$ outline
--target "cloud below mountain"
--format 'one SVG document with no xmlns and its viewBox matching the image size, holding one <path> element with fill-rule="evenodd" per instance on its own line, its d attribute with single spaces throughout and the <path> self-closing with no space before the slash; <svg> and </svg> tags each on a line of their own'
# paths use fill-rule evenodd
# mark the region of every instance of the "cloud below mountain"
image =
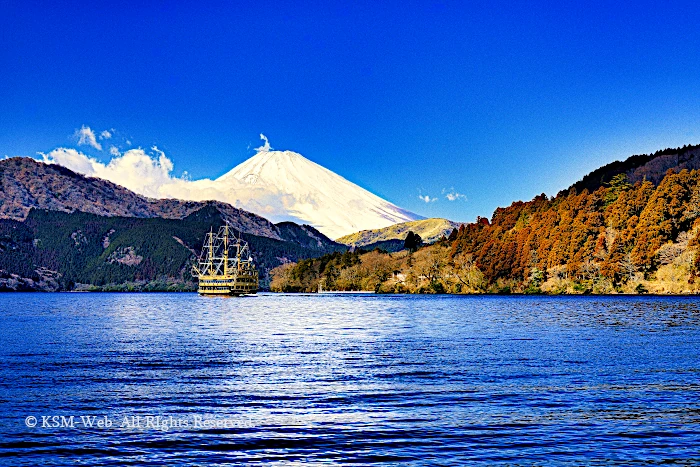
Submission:
<svg viewBox="0 0 700 467">
<path fill-rule="evenodd" d="M 399 222 L 420 219 L 421 217 L 399 208 L 296 153 L 288 151 L 272 151 L 269 142 L 261 135 L 265 142 L 256 155 L 218 179 L 189 180 L 185 174 L 181 178 L 173 175 L 174 164 L 156 145 L 149 149 L 131 149 L 121 153 L 110 148 L 111 158 L 106 164 L 73 148 L 58 148 L 42 155 L 44 162 L 62 165 L 79 173 L 108 180 L 145 196 L 156 198 L 175 198 L 194 201 L 215 200 L 223 201 L 245 210 L 259 214 L 275 222 L 286 220 L 310 224 L 332 238 L 367 229 L 384 227 Z"/>
<path fill-rule="evenodd" d="M 222 184 L 210 179 L 204 179 L 193 181 L 173 175 L 174 163 L 155 146 L 148 152 L 141 148 L 129 150 L 112 158 L 108 163 L 103 163 L 75 149 L 69 148 L 59 148 L 43 155 L 43 162 L 61 165 L 82 174 L 104 179 L 125 187 L 139 194 L 153 198 L 173 198 L 197 201 L 218 200 L 230 203 L 240 208 L 277 220 L 285 218 L 285 204 L 276 201 L 273 197 L 243 183 L 233 180 L 226 184 Z"/>
</svg>

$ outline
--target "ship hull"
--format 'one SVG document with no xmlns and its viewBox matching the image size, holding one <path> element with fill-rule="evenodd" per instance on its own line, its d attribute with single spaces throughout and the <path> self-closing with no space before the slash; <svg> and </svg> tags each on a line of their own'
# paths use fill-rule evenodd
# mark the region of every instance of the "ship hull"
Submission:
<svg viewBox="0 0 700 467">
<path fill-rule="evenodd" d="M 258 290 L 258 280 L 256 276 L 251 275 L 246 277 L 201 276 L 199 278 L 199 284 L 198 293 L 202 295 L 234 295 L 255 294 Z"/>
</svg>

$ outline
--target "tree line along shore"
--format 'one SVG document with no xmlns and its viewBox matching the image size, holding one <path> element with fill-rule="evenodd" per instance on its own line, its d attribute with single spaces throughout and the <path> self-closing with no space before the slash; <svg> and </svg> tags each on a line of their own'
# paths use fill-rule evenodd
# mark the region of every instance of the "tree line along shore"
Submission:
<svg viewBox="0 0 700 467">
<path fill-rule="evenodd" d="M 313 292 L 319 289 L 345 291 L 371 291 L 383 293 L 455 293 L 638 294 L 694 294 L 700 292 L 700 257 L 698 253 L 700 225 L 700 172 L 694 170 L 668 171 L 657 186 L 647 180 L 629 183 L 625 174 L 620 174 L 594 191 L 570 189 L 552 198 L 542 194 L 527 202 L 520 201 L 496 210 L 491 219 L 479 218 L 473 223 L 465 224 L 434 244 L 422 246 L 407 238 L 405 250 L 392 253 L 376 249 L 372 251 L 338 252 L 279 266 L 271 271 L 270 290 L 286 292 Z"/>
</svg>

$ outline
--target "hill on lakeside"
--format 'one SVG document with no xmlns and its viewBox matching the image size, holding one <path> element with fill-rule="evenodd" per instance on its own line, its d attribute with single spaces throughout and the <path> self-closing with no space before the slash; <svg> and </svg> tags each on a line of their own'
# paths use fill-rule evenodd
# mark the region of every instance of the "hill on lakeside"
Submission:
<svg viewBox="0 0 700 467">
<path fill-rule="evenodd" d="M 415 252 L 343 254 L 329 254 L 317 259 L 302 260 L 296 265 L 284 265 L 272 271 L 272 290 L 303 291 L 315 290 L 320 283 L 325 290 L 372 290 L 380 292 L 455 293 L 579 293 L 610 294 L 619 293 L 700 294 L 700 170 L 666 166 L 688 156 L 681 164 L 695 164 L 697 147 L 688 151 L 662 151 L 642 164 L 618 163 L 609 165 L 554 197 L 542 194 L 529 201 L 517 201 L 506 207 L 496 209 L 490 219 L 480 218 L 477 222 L 463 225 L 453 239 L 426 246 Z M 643 175 L 641 180 L 629 181 L 627 174 L 631 170 Z M 586 183 L 596 188 L 589 192 Z"/>
</svg>

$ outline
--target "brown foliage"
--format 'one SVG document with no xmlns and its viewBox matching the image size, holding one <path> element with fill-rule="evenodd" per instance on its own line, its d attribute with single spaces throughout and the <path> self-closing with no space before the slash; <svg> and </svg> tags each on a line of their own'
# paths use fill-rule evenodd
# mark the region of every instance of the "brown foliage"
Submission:
<svg viewBox="0 0 700 467">
<path fill-rule="evenodd" d="M 700 264 L 698 232 L 700 228 L 700 175 L 695 171 L 684 170 L 679 173 L 669 171 L 657 187 L 646 181 L 630 185 L 622 180 L 592 192 L 571 190 L 552 199 L 541 195 L 528 202 L 517 201 L 508 207 L 496 209 L 490 221 L 479 217 L 475 223 L 462 225 L 452 238 L 418 250 L 414 253 L 403 252 L 390 255 L 375 251 L 361 256 L 360 263 L 341 270 L 334 284 L 340 290 L 366 290 L 410 292 L 452 291 L 457 292 L 512 291 L 562 293 L 612 293 L 616 291 L 635 293 L 646 290 L 658 293 L 693 290 Z M 273 284 L 277 284 L 277 274 L 288 274 L 287 290 L 313 290 L 321 278 L 312 263 L 301 263 L 289 271 L 274 272 Z"/>
<path fill-rule="evenodd" d="M 679 235 L 690 230 L 700 211 L 699 174 L 695 171 L 682 170 L 679 174 L 669 170 L 658 187 L 647 181 L 621 187 L 600 188 L 591 194 L 586 191 L 562 193 L 550 201 L 543 194 L 528 202 L 515 202 L 510 207 L 496 209 L 489 225 L 479 223 L 464 225 L 451 246 L 452 257 L 469 254 L 490 283 L 505 280 L 524 281 L 527 268 L 536 268 L 546 271 L 564 267 L 569 277 L 590 281 L 597 277 L 619 284 L 627 281 L 638 270 L 653 272 L 662 264 L 668 264 L 688 248 L 695 248 L 694 237 L 689 241 L 675 242 Z"/>
</svg>

